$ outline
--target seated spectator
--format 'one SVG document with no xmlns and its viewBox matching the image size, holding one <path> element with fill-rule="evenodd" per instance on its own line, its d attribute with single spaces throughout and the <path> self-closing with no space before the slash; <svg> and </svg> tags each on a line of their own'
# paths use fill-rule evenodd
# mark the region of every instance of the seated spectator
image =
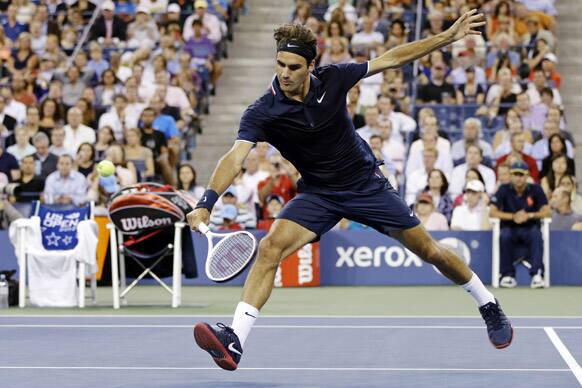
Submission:
<svg viewBox="0 0 582 388">
<path fill-rule="evenodd" d="M 155 112 L 153 108 L 147 107 L 143 112 L 141 118 L 142 127 L 141 128 L 142 135 L 141 137 L 142 145 L 152 150 L 155 163 L 155 170 L 160 173 L 164 181 L 168 184 L 173 184 L 174 180 L 173 173 L 174 170 L 170 164 L 168 146 L 168 142 L 163 132 L 157 130 L 153 127 L 155 116 Z"/>
<path fill-rule="evenodd" d="M 94 129 L 82 124 L 82 111 L 74 106 L 67 111 L 67 124 L 63 128 L 65 132 L 64 146 L 70 151 L 70 154 L 75 154 L 77 150 L 82 143 L 88 143 L 93 144 L 96 142 L 96 138 Z"/>
<path fill-rule="evenodd" d="M 540 178 L 547 176 L 550 170 L 552 161 L 556 156 L 564 154 L 567 158 L 567 175 L 575 176 L 575 164 L 574 160 L 566 155 L 567 145 L 566 140 L 559 134 L 555 133 L 549 137 L 548 142 L 548 153 L 546 157 L 542 160 L 542 168 L 540 174 Z"/>
<path fill-rule="evenodd" d="M 413 204 L 418 193 L 425 188 L 428 182 L 428 175 L 435 167 L 438 156 L 438 150 L 434 147 L 427 147 L 422 151 L 423 159 L 422 157 L 423 167 L 409 173 L 406 180 L 406 201 L 409 206 Z"/>
<path fill-rule="evenodd" d="M 549 108 L 542 104 L 530 105 L 530 98 L 527 92 L 522 92 L 517 95 L 517 101 L 515 108 L 521 119 L 524 129 L 538 132 L 542 132 L 544 124 Z"/>
<path fill-rule="evenodd" d="M 342 64 L 349 63 L 353 62 L 353 59 L 349 53 L 348 48 L 342 40 L 342 39 L 336 37 L 331 39 L 331 46 L 323 54 L 319 63 L 319 66 L 325 66 L 333 64 Z"/>
<path fill-rule="evenodd" d="M 47 132 L 52 134 L 52 130 L 64 124 L 63 119 L 62 109 L 57 101 L 51 98 L 47 98 L 40 104 L 40 116 L 39 127 L 42 131 Z"/>
<path fill-rule="evenodd" d="M 75 166 L 76 170 L 82 174 L 86 177 L 94 171 L 95 165 L 95 149 L 92 143 L 85 142 L 80 144 L 77 150 L 76 155 Z"/>
<path fill-rule="evenodd" d="M 379 112 L 377 107 L 372 106 L 366 109 L 365 116 L 365 121 L 366 125 L 356 131 L 368 144 L 372 135 L 378 135 L 379 133 L 378 124 Z"/>
<path fill-rule="evenodd" d="M 496 167 L 503 163 L 507 160 L 512 164 L 517 161 L 522 161 L 529 166 L 529 175 L 536 183 L 539 182 L 539 171 L 535 159 L 523 152 L 525 143 L 524 135 L 521 133 L 514 133 L 511 137 L 511 148 L 510 152 L 504 155 L 497 159 Z"/>
<path fill-rule="evenodd" d="M 374 22 L 369 16 L 364 16 L 362 19 L 362 30 L 352 36 L 351 41 L 351 46 L 353 50 L 360 50 L 364 49 L 371 53 L 373 59 L 376 55 L 376 47 L 382 45 L 384 42 L 384 36 L 380 32 L 374 31 Z"/>
<path fill-rule="evenodd" d="M 517 101 L 517 95 L 521 90 L 520 86 L 512 81 L 512 77 L 511 70 L 507 68 L 501 68 L 497 74 L 497 78 L 498 82 L 490 87 L 486 97 L 486 102 L 489 107 L 489 117 L 493 118 L 497 116 L 504 116 L 508 111 Z"/>
<path fill-rule="evenodd" d="M 284 201 L 282 197 L 277 195 L 270 195 L 265 199 L 266 204 L 266 208 L 265 217 L 260 220 L 257 228 L 261 230 L 267 231 L 269 230 L 281 211 L 284 205 Z"/>
<path fill-rule="evenodd" d="M 546 120 L 543 129 L 543 138 L 539 140 L 534 144 L 530 155 L 535 158 L 538 164 L 538 168 L 542 169 L 542 161 L 549 155 L 551 151 L 549 140 L 554 135 L 558 136 L 555 146 L 560 147 L 563 141 L 565 144 L 565 148 L 563 152 L 567 155 L 567 158 L 571 160 L 574 156 L 574 149 L 572 143 L 568 140 L 563 139 L 558 126 L 558 123 L 552 120 Z M 575 175 L 572 170 L 569 174 Z"/>
<path fill-rule="evenodd" d="M 40 118 L 39 109 L 35 106 L 31 106 L 27 108 L 26 120 L 22 128 L 26 129 L 28 135 L 31 141 L 38 132 L 43 132 L 40 127 L 39 122 L 40 124 Z M 0 97 L 0 105 L 2 101 L 2 97 Z M 10 139 L 7 139 L 8 143 Z M 15 138 L 14 141 L 15 143 Z"/>
<path fill-rule="evenodd" d="M 47 178 L 52 172 L 56 171 L 58 162 L 58 156 L 50 152 L 49 143 L 50 145 L 49 138 L 44 132 L 38 132 L 33 139 L 33 144 L 36 150 L 33 156 L 36 162 L 35 169 L 35 175 L 38 175 L 43 180 Z"/>
<path fill-rule="evenodd" d="M 135 21 L 129 24 L 127 30 L 127 47 L 132 48 L 141 48 L 145 47 L 154 48 L 158 43 L 160 36 L 158 28 L 154 20 L 150 16 L 150 10 L 145 6 L 140 4 L 137 8 Z"/>
<path fill-rule="evenodd" d="M 194 3 L 195 12 L 185 20 L 182 36 L 184 41 L 190 40 L 193 34 L 192 24 L 194 19 L 200 19 L 207 32 L 207 35 L 213 44 L 217 44 L 222 40 L 221 22 L 217 16 L 208 12 L 208 2 L 205 0 L 196 0 Z"/>
<path fill-rule="evenodd" d="M 514 135 L 522 134 L 523 139 L 523 152 L 526 154 L 531 155 L 533 147 L 532 144 L 532 136 L 530 132 L 523 129 L 521 120 L 517 119 L 511 119 L 509 113 L 506 120 L 507 129 L 500 130 L 496 134 L 493 141 L 494 157 L 499 158 L 512 150 L 512 139 Z M 515 112 L 513 109 L 509 112 Z"/>
<path fill-rule="evenodd" d="M 115 139 L 112 128 L 108 126 L 103 126 L 105 127 L 101 127 L 97 133 L 97 140 L 95 144 L 96 156 L 96 161 L 98 162 L 104 159 L 105 152 L 109 147 L 111 145 L 115 142 Z"/>
<path fill-rule="evenodd" d="M 544 72 L 544 74 L 549 83 L 548 87 L 559 89 L 561 85 L 561 77 L 556 67 L 558 60 L 556 55 L 552 53 L 549 53 L 544 56 L 541 63 L 541 66 Z"/>
<path fill-rule="evenodd" d="M 541 185 L 547 198 L 551 198 L 552 193 L 558 185 L 558 183 L 563 176 L 567 175 L 568 169 L 567 156 L 563 154 L 560 154 L 553 157 L 551 161 L 551 167 L 547 175 L 541 179 Z"/>
<path fill-rule="evenodd" d="M 280 155 L 273 155 L 269 157 L 269 177 L 263 180 L 258 183 L 258 190 L 259 200 L 264 209 L 266 198 L 270 195 L 275 194 L 281 196 L 286 203 L 294 197 L 296 192 L 296 184 L 290 177 L 288 171 L 286 170 Z"/>
<path fill-rule="evenodd" d="M 464 203 L 454 208 L 451 223 L 451 230 L 468 231 L 473 231 L 486 230 L 490 229 L 489 218 L 489 210 L 488 203 L 482 200 L 482 195 L 485 189 L 482 183 L 477 180 L 472 180 L 467 183 L 464 190 Z"/>
<path fill-rule="evenodd" d="M 17 120 L 9 114 L 6 110 L 6 99 L 0 95 L 0 141 L 3 145 L 8 146 L 12 145 L 16 141 L 8 141 L 17 125 Z"/>
<path fill-rule="evenodd" d="M 471 168 L 466 171 L 465 178 L 463 185 L 463 188 L 470 181 L 476 180 L 482 183 L 485 188 L 485 182 L 483 177 L 479 170 L 475 168 Z M 459 206 L 463 203 L 465 199 L 464 197 L 464 193 L 462 193 L 457 196 L 453 197 L 453 207 Z M 486 192 L 482 192 L 482 199 L 483 203 L 488 204 L 489 202 L 489 197 Z"/>
<path fill-rule="evenodd" d="M 96 101 L 97 107 L 108 108 L 113 105 L 115 97 L 123 92 L 123 86 L 117 78 L 113 70 L 109 69 L 103 71 L 101 78 L 101 82 L 95 89 Z"/>
<path fill-rule="evenodd" d="M 65 155 L 73 156 L 74 152 L 68 148 L 64 146 L 65 134 L 65 130 L 61 127 L 56 127 L 51 132 L 51 145 L 49 149 L 51 153 L 52 153 L 58 156 Z"/>
<path fill-rule="evenodd" d="M 355 84 L 348 92 L 347 112 L 352 119 L 352 121 L 356 130 L 360 129 L 365 126 L 365 117 L 361 114 L 362 108 L 361 104 L 359 103 L 360 91 L 359 86 Z"/>
<path fill-rule="evenodd" d="M 197 175 L 196 171 L 192 165 L 186 162 L 184 162 L 179 166 L 177 175 L 178 177 L 177 187 L 179 190 L 183 190 L 192 194 L 195 199 L 199 201 L 203 194 L 205 190 L 205 188 L 197 183 Z"/>
<path fill-rule="evenodd" d="M 427 148 L 436 147 L 438 150 L 438 155 L 435 167 L 442 170 L 449 177 L 453 170 L 453 165 L 450 150 L 450 144 L 448 141 L 438 137 L 436 131 L 427 129 L 425 131 L 421 136 L 421 138 L 413 143 L 410 148 L 406 165 L 406 171 L 407 179 L 410 179 L 410 174 L 417 170 L 422 168 L 423 160 L 423 150 Z M 442 140 L 447 145 L 439 147 L 439 143 L 438 140 Z"/>
<path fill-rule="evenodd" d="M 30 144 L 30 138 L 27 131 L 24 127 L 19 127 L 14 131 L 15 139 L 16 143 L 5 150 L 14 156 L 19 162 L 26 156 L 34 154 L 36 150 L 35 147 Z"/>
<path fill-rule="evenodd" d="M 269 172 L 259 169 L 259 160 L 257 151 L 254 149 L 250 151 L 245 160 L 243 169 L 243 173 L 240 180 L 240 185 L 243 186 L 246 191 L 250 193 L 248 203 L 246 203 L 248 209 L 255 219 L 258 218 L 256 210 L 260 204 L 258 193 L 258 185 L 260 181 L 264 180 L 270 176 Z"/>
<path fill-rule="evenodd" d="M 506 184 L 511 182 L 510 168 L 510 164 L 506 161 L 498 166 L 497 169 L 497 178 L 495 190 L 496 192 L 502 184 Z"/>
<path fill-rule="evenodd" d="M 481 86 L 481 94 L 487 85 L 487 80 L 485 74 L 485 70 L 476 63 L 476 60 L 473 59 L 472 52 L 468 50 L 460 52 L 456 62 L 456 66 L 450 73 L 451 80 L 455 87 L 459 87 L 466 84 L 470 75 L 474 79 L 473 81 L 476 85 Z"/>
<path fill-rule="evenodd" d="M 14 100 L 24 104 L 27 107 L 36 106 L 37 102 L 36 96 L 32 93 L 32 89 L 27 81 L 22 74 L 17 73 L 13 75 L 12 80 L 12 86 L 13 96 Z"/>
<path fill-rule="evenodd" d="M 550 201 L 550 205 L 552 210 L 550 228 L 552 230 L 579 230 L 582 225 L 582 215 L 574 212 L 571 206 L 572 194 L 563 187 L 556 187 L 553 192 Z"/>
<path fill-rule="evenodd" d="M 115 4 L 111 0 L 106 0 L 101 5 L 101 16 L 98 17 L 91 28 L 89 41 L 96 40 L 105 47 L 117 46 L 120 41 L 124 42 L 127 38 L 127 23 L 118 16 L 114 14 L 115 12 Z"/>
<path fill-rule="evenodd" d="M 166 105 L 164 99 L 159 95 L 154 95 L 150 101 L 150 107 L 156 115 L 152 125 L 155 130 L 162 132 L 166 138 L 169 152 L 168 157 L 168 162 L 174 169 L 179 159 L 180 147 L 180 132 L 177 126 L 176 120 L 170 115 L 166 114 Z"/>
<path fill-rule="evenodd" d="M 454 87 L 445 80 L 445 64 L 441 62 L 432 65 L 431 72 L 431 81 L 426 85 L 422 85 L 419 87 L 417 101 L 418 104 L 455 104 L 456 93 Z"/>
<path fill-rule="evenodd" d="M 124 136 L 124 132 L 127 128 L 125 122 L 125 110 L 127 106 L 127 98 L 122 94 L 118 94 L 113 97 L 113 104 L 107 113 L 103 114 L 100 118 L 98 127 L 101 128 L 107 126 L 111 128 L 115 136 L 115 140 L 122 143 Z"/>
<path fill-rule="evenodd" d="M 329 23 L 332 19 L 332 15 L 334 11 L 338 8 L 342 10 L 344 15 L 346 19 L 352 23 L 356 23 L 358 18 L 356 9 L 346 0 L 339 0 L 334 4 L 330 5 L 327 9 L 324 16 L 324 20 Z"/>
<path fill-rule="evenodd" d="M 436 211 L 432 197 L 429 193 L 424 192 L 419 194 L 416 200 L 415 213 L 422 224 L 428 231 L 444 231 L 449 230 L 448 222 L 444 215 Z"/>
<path fill-rule="evenodd" d="M 423 192 L 429 193 L 433 200 L 433 204 L 439 213 L 443 214 L 449 223 L 451 218 L 453 209 L 453 202 L 448 190 L 449 184 L 445 175 L 440 169 L 433 169 L 428 176 L 428 183 Z"/>
<path fill-rule="evenodd" d="M 14 194 L 8 197 L 10 201 L 17 209 L 24 210 L 22 209 L 30 210 L 29 205 L 31 201 L 40 199 L 40 195 L 44 190 L 45 180 L 35 174 L 36 166 L 36 162 L 33 155 L 28 155 L 21 160 L 20 169 L 20 178 L 15 180 L 14 183 L 19 185 L 14 190 Z M 29 214 L 31 211 L 25 212 L 22 214 Z"/>
<path fill-rule="evenodd" d="M 379 136 L 382 142 L 381 152 L 384 160 L 390 160 L 395 169 L 397 177 L 402 175 L 404 171 L 404 165 L 406 148 L 403 143 L 392 136 L 392 121 L 388 120 L 386 121 L 378 121 Z"/>
<path fill-rule="evenodd" d="M 155 167 L 152 150 L 142 145 L 141 138 L 141 132 L 139 128 L 129 128 L 126 132 L 125 136 L 126 144 L 124 148 L 127 161 L 132 163 L 135 167 L 140 181 L 149 181 L 154 179 L 155 175 Z"/>
<path fill-rule="evenodd" d="M 0 173 L 5 174 L 11 182 L 12 181 L 18 179 L 20 175 L 19 163 L 15 156 L 5 150 L 2 144 L 0 144 Z"/>
<path fill-rule="evenodd" d="M 80 97 L 81 98 L 84 90 L 90 82 L 94 75 L 91 71 L 84 74 L 82 74 L 80 69 L 75 64 L 67 69 L 65 74 L 55 73 L 56 78 L 62 82 L 63 82 L 63 103 L 68 107 L 74 106 Z"/>
<path fill-rule="evenodd" d="M 547 106 L 555 105 L 562 108 L 562 101 L 560 93 L 558 89 L 554 87 L 550 87 L 542 68 L 539 67 L 533 70 L 533 80 L 529 82 L 527 92 L 530 98 L 530 103 L 533 105 L 543 103 Z M 545 101 L 543 97 L 544 93 L 546 96 Z"/>
<path fill-rule="evenodd" d="M 391 123 L 391 136 L 396 140 L 402 143 L 403 141 L 403 135 L 410 133 L 415 131 L 417 126 L 416 121 L 408 115 L 404 113 L 395 111 L 396 107 L 396 100 L 386 96 L 379 96 L 377 105 L 380 113 L 379 118 L 379 122 L 390 121 Z"/>
<path fill-rule="evenodd" d="M 464 121 L 463 128 L 463 138 L 453 143 L 451 149 L 451 155 L 453 159 L 453 164 L 456 166 L 465 162 L 466 147 L 470 144 L 477 144 L 481 150 L 483 155 L 483 164 L 487 165 L 491 165 L 493 158 L 493 153 L 492 146 L 486 141 L 481 138 L 481 134 L 482 126 L 481 121 L 475 118 L 469 118 Z"/>
<path fill-rule="evenodd" d="M 484 88 L 479 84 L 477 82 L 475 75 L 475 68 L 472 66 L 470 66 L 465 69 L 465 77 L 466 81 L 458 86 L 456 93 L 456 100 L 458 104 L 481 104 L 484 102 L 485 98 Z"/>
<path fill-rule="evenodd" d="M 514 261 L 519 258 L 516 248 L 528 248 L 527 256 L 531 265 L 530 272 L 532 279 L 531 288 L 540 288 L 544 285 L 542 275 L 544 270 L 542 261 L 543 249 L 543 242 L 540 227 L 540 219 L 549 217 L 551 214 L 547 199 L 541 187 L 537 184 L 532 184 L 527 182 L 529 172 L 528 165 L 520 161 L 512 164 L 511 169 L 511 184 L 502 185 L 492 198 L 491 211 L 491 217 L 501 219 L 500 250 L 500 259 L 501 287 L 511 288 L 516 286 Z"/>
<path fill-rule="evenodd" d="M 506 33 L 500 33 L 495 36 L 494 43 L 487 55 L 486 62 L 486 72 L 490 81 L 495 82 L 495 77 L 498 73 L 499 69 L 506 67 L 511 69 L 514 73 L 520 65 L 520 57 L 518 53 L 510 49 L 513 44 L 511 36 Z"/>
<path fill-rule="evenodd" d="M 238 215 L 238 210 L 236 206 L 232 204 L 227 204 L 222 207 L 220 213 L 220 217 L 222 218 L 222 222 L 216 229 L 219 231 L 231 231 L 244 230 L 241 224 L 236 222 Z"/>
<path fill-rule="evenodd" d="M 577 185 L 575 177 L 568 175 L 564 175 L 566 176 L 561 177 L 557 186 L 563 188 L 571 193 L 571 206 L 577 214 L 582 214 L 582 195 L 577 193 Z"/>
<path fill-rule="evenodd" d="M 435 9 L 431 9 L 427 17 L 428 21 L 427 22 L 427 28 L 425 28 L 422 34 L 423 38 L 434 36 L 439 34 L 444 31 L 444 21 L 445 15 L 439 10 Z"/>
<path fill-rule="evenodd" d="M 402 20 L 396 19 L 390 25 L 388 36 L 386 40 L 386 48 L 389 49 L 399 46 L 408 42 L 408 37 L 407 30 L 406 26 Z"/>
<path fill-rule="evenodd" d="M 115 166 L 115 173 L 121 188 L 137 183 L 137 172 L 134 164 L 126 159 L 125 151 L 122 145 L 114 143 L 106 150 L 105 159 L 111 161 Z"/>
<path fill-rule="evenodd" d="M 483 158 L 482 150 L 475 144 L 469 144 L 466 149 L 465 163 L 461 164 L 454 168 L 451 177 L 451 184 L 449 190 L 452 196 L 455 197 L 462 193 L 463 188 L 465 187 L 465 178 L 467 170 L 472 169 L 477 169 L 483 178 L 485 183 L 485 191 L 491 196 L 494 192 L 496 179 L 494 170 L 482 164 Z"/>
<path fill-rule="evenodd" d="M 90 59 L 87 64 L 87 68 L 92 70 L 96 76 L 98 81 L 102 79 L 102 73 L 110 67 L 108 61 L 104 59 L 103 54 L 103 49 L 101 45 L 95 41 L 94 41 L 89 44 L 89 51 Z"/>
<path fill-rule="evenodd" d="M 15 44 L 19 36 L 27 31 L 27 25 L 19 22 L 18 23 L 17 17 L 18 7 L 14 2 L 7 7 L 5 15 L 6 15 L 6 19 L 2 24 L 5 36 L 9 39 Z"/>
<path fill-rule="evenodd" d="M 234 186 L 230 186 L 221 197 L 219 202 L 216 205 L 210 217 L 210 224 L 213 229 L 220 225 L 223 221 L 222 208 L 227 207 L 234 206 L 237 211 L 235 217 L 230 219 L 239 225 L 244 229 L 251 229 L 256 227 L 256 218 L 253 217 L 246 205 L 238 200 L 238 191 Z"/>
<path fill-rule="evenodd" d="M 16 46 L 17 50 L 13 52 L 11 57 L 8 58 L 7 65 L 7 69 L 13 74 L 21 72 L 27 76 L 27 77 L 34 73 L 39 63 L 39 59 L 32 48 L 32 42 L 31 35 L 27 32 L 23 32 L 18 37 Z"/>
<path fill-rule="evenodd" d="M 541 28 L 539 18 L 535 15 L 529 15 L 527 21 L 527 25 L 528 33 L 525 34 L 522 39 L 522 45 L 525 47 L 524 50 L 526 56 L 529 57 L 535 56 L 536 44 L 537 40 L 542 39 L 546 41 L 550 47 L 551 50 L 553 51 L 555 47 L 554 37 L 550 32 Z"/>
<path fill-rule="evenodd" d="M 86 194 L 88 188 L 85 176 L 73 169 L 73 158 L 69 155 L 60 155 L 57 166 L 57 170 L 48 176 L 46 180 L 43 197 L 46 204 L 55 204 L 68 205 L 73 204 L 78 206 L 85 202 Z"/>
</svg>

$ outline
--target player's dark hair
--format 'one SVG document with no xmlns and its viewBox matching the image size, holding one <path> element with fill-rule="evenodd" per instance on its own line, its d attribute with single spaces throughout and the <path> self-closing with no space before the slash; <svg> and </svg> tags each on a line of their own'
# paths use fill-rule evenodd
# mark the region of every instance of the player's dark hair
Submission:
<svg viewBox="0 0 582 388">
<path fill-rule="evenodd" d="M 278 48 L 288 44 L 290 42 L 296 42 L 302 45 L 310 47 L 315 47 L 317 42 L 316 36 L 314 34 L 310 29 L 300 24 L 296 23 L 286 23 L 275 29 L 274 34 L 274 38 L 276 42 Z"/>
</svg>

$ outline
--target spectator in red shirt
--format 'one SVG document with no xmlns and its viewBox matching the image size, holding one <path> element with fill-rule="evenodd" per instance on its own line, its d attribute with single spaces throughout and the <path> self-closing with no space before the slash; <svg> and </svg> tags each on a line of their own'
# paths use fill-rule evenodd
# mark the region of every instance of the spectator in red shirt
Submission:
<svg viewBox="0 0 582 388">
<path fill-rule="evenodd" d="M 266 206 L 266 198 L 270 195 L 275 194 L 281 196 L 286 203 L 294 197 L 296 192 L 296 187 L 295 182 L 291 179 L 288 171 L 287 171 L 280 155 L 274 155 L 269 158 L 269 170 L 270 176 L 264 180 L 260 181 L 258 185 L 259 197 L 260 203 L 264 206 Z M 267 210 L 263 209 L 263 214 Z"/>
<path fill-rule="evenodd" d="M 274 223 L 278 215 L 282 209 L 284 204 L 284 200 L 281 196 L 277 195 L 269 195 L 265 201 L 266 205 L 265 218 L 259 221 L 258 229 L 268 231 L 273 223 Z"/>
<path fill-rule="evenodd" d="M 523 150 L 525 143 L 525 139 L 524 134 L 520 132 L 521 133 L 513 133 L 511 136 L 511 151 L 497 159 L 496 166 L 496 171 L 499 166 L 507 160 L 509 160 L 510 165 L 517 161 L 521 160 L 527 164 L 529 168 L 529 172 L 531 177 L 535 183 L 539 183 L 539 172 L 536 161 L 534 158 L 524 153 Z"/>
</svg>

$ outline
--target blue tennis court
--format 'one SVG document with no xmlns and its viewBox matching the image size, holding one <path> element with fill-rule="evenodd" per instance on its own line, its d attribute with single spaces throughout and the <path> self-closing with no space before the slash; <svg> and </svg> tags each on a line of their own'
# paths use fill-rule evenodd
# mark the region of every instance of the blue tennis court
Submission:
<svg viewBox="0 0 582 388">
<path fill-rule="evenodd" d="M 42 316 L 0 316 L 0 336 L 3 345 L 0 354 L 0 379 L 3 387 L 309 387 L 333 386 L 388 387 L 539 387 L 569 388 L 582 385 L 582 317 L 514 317 L 515 336 L 513 345 L 499 352 L 490 345 L 480 317 L 403 317 L 261 316 L 250 337 L 238 371 L 229 372 L 218 369 L 207 354 L 196 347 L 192 337 L 192 324 L 201 320 L 210 322 L 223 321 L 230 323 L 231 316 L 156 316 L 152 315 L 104 316 L 100 315 Z"/>
</svg>

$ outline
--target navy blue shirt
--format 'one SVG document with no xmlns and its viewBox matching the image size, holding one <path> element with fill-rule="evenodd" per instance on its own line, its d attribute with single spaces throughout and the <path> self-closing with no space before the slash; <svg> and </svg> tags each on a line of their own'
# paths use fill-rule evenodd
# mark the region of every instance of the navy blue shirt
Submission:
<svg viewBox="0 0 582 388">
<path fill-rule="evenodd" d="M 269 90 L 245 111 L 241 119 L 237 140 L 252 142 L 266 141 L 279 150 L 283 156 L 295 166 L 302 176 L 299 186 L 299 191 L 306 192 L 347 191 L 369 178 L 376 165 L 375 157 L 369 146 L 356 132 L 346 106 L 346 93 L 368 72 L 368 64 L 365 62 L 325 66 L 315 69 L 311 75 L 310 89 L 303 102 L 287 98 L 281 90 L 276 76 Z"/>
<path fill-rule="evenodd" d="M 512 184 L 508 183 L 500 186 L 496 194 L 492 197 L 491 202 L 501 211 L 511 213 L 515 213 L 521 210 L 528 212 L 538 212 L 542 206 L 549 204 L 547 198 L 541 186 L 537 184 L 528 184 L 520 197 L 516 191 Z M 512 221 L 501 221 L 502 227 L 539 225 L 539 219 L 533 219 L 519 225 Z"/>
<path fill-rule="evenodd" d="M 0 156 L 0 172 L 6 174 L 9 180 L 12 181 L 12 176 L 10 171 L 19 169 L 19 165 L 18 161 L 13 155 L 9 153 L 4 150 Z"/>
</svg>

